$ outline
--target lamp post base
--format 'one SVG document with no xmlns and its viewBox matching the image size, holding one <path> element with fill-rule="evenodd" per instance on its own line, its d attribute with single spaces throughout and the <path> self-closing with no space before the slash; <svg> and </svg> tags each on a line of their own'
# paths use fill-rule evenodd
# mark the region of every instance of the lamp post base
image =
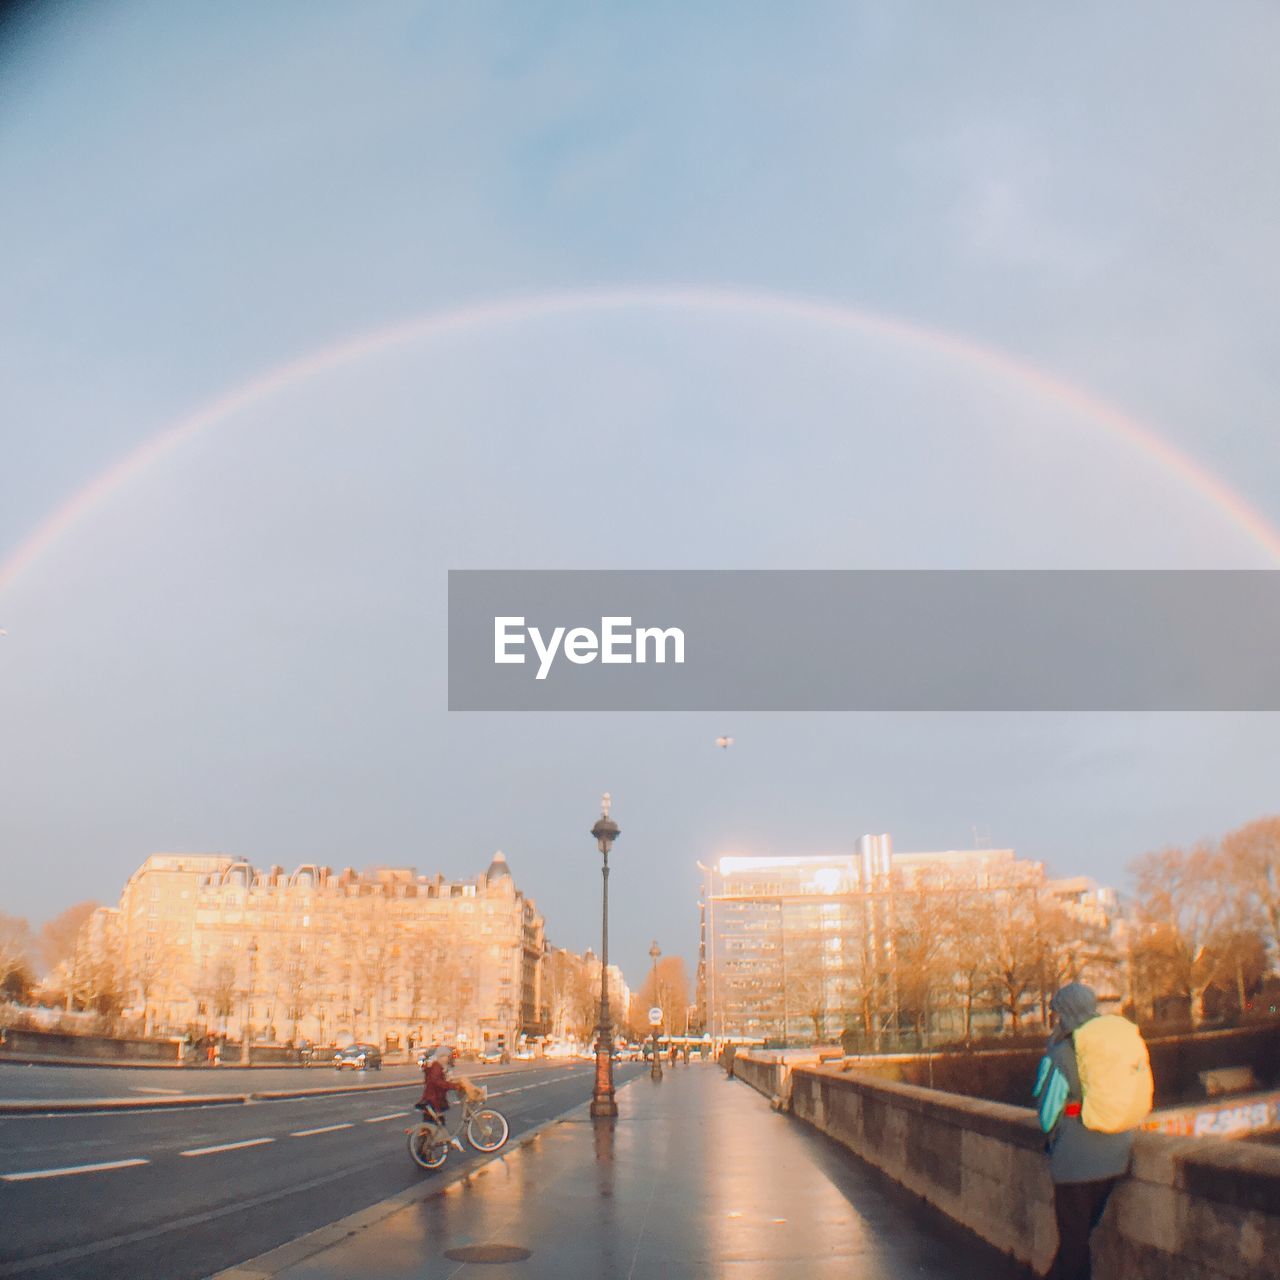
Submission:
<svg viewBox="0 0 1280 1280">
<path fill-rule="evenodd" d="M 614 1118 L 619 1114 L 615 1096 L 612 1074 L 612 1054 L 610 1046 L 597 1049 L 594 1090 L 590 1108 L 591 1118 Z"/>
</svg>

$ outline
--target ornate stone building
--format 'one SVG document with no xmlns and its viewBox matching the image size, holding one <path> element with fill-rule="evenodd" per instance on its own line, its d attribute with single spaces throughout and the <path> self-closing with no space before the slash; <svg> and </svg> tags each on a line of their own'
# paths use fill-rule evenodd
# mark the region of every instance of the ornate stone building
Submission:
<svg viewBox="0 0 1280 1280">
<path fill-rule="evenodd" d="M 499 851 L 484 874 L 458 881 L 421 876 L 412 868 L 382 868 L 362 873 L 305 864 L 288 873 L 278 865 L 264 870 L 223 854 L 159 854 L 151 856 L 127 882 L 117 911 L 100 909 L 85 926 L 79 951 L 86 964 L 106 947 L 113 950 L 126 1013 L 143 1019 L 149 1033 L 212 1032 L 264 1041 L 375 1042 L 389 1049 L 442 1040 L 477 1050 L 515 1047 L 522 1037 L 544 1033 L 541 984 L 545 942 L 543 917 L 515 885 L 505 858 Z"/>
</svg>

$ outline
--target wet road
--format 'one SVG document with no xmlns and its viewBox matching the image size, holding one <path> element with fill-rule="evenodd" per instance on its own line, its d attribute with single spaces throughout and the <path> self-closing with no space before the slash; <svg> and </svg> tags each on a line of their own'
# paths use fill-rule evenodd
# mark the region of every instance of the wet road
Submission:
<svg viewBox="0 0 1280 1280">
<path fill-rule="evenodd" d="M 373 1083 L 420 1080 L 422 1072 L 412 1064 L 387 1065 L 379 1072 L 336 1071 L 331 1065 L 308 1068 L 131 1068 L 31 1065 L 0 1062 L 0 1099 L 65 1100 L 122 1097 L 140 1098 L 307 1088 L 364 1082 Z"/>
<path fill-rule="evenodd" d="M 410 1163 L 403 1131 L 418 1093 L 420 1073 L 409 1068 L 402 1088 L 313 1098 L 213 1107 L 0 1118 L 0 1275 L 105 1280 L 141 1276 L 196 1280 L 431 1178 Z M 491 1100 L 509 1117 L 513 1139 L 589 1098 L 593 1073 L 590 1063 L 530 1064 L 488 1072 Z M 268 1088 L 288 1087 L 281 1077 L 299 1075 L 302 1087 L 334 1082 L 334 1071 L 264 1072 Z M 95 1097 L 134 1087 L 125 1080 L 132 1073 L 92 1070 Z M 246 1071 L 226 1072 L 229 1089 L 244 1093 Z M 484 1159 L 469 1152 L 451 1156 L 447 1169 Z M 643 1069 L 634 1063 L 617 1069 L 620 1083 Z M 204 1081 L 218 1072 L 201 1072 L 193 1092 L 210 1092 Z M 146 1070 L 143 1085 L 164 1087 Z M 103 1075 L 120 1078 L 104 1089 Z M 383 1084 L 396 1078 L 384 1069 Z"/>
</svg>

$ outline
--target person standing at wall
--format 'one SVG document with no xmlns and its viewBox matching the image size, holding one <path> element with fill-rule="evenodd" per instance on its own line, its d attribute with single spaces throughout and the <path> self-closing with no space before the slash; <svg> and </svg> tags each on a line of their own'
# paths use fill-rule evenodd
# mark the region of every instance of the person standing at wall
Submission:
<svg viewBox="0 0 1280 1280">
<path fill-rule="evenodd" d="M 1055 993 L 1050 1006 L 1057 1022 L 1040 1066 L 1035 1089 L 1053 1184 L 1059 1246 L 1048 1276 L 1053 1280 L 1091 1280 L 1091 1234 L 1102 1218 L 1112 1191 L 1128 1170 L 1136 1129 L 1152 1106 L 1152 1082 L 1148 1054 L 1137 1027 L 1122 1017 L 1098 1014 L 1096 994 L 1085 984 L 1072 983 Z"/>
</svg>

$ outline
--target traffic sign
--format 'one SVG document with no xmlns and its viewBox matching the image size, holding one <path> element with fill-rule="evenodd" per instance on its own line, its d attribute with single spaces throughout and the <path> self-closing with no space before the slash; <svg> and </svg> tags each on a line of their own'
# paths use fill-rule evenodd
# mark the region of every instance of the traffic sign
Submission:
<svg viewBox="0 0 1280 1280">
<path fill-rule="evenodd" d="M 656 1027 L 661 1025 L 663 1020 L 663 1012 L 661 1007 L 656 1006 L 649 1008 L 648 1013 L 649 1025 Z"/>
</svg>

